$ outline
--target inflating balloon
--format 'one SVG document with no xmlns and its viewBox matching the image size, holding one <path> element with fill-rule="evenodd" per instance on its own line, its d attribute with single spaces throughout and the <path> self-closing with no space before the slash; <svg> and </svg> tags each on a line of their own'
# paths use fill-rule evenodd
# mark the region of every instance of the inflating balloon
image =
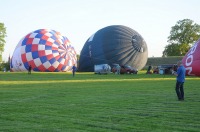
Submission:
<svg viewBox="0 0 200 132">
<path fill-rule="evenodd" d="M 145 65 L 147 61 L 148 51 L 146 43 L 140 34 L 138 33 L 134 30 L 128 27 L 120 25 L 112 25 L 114 26 L 109 26 L 101 29 L 98 31 L 88 39 L 83 47 L 83 48 L 80 55 L 79 66 L 79 70 L 82 71 L 94 71 L 94 65 L 103 64 L 107 64 L 111 65 L 115 63 L 122 65 L 129 65 L 139 70 L 143 68 Z"/>
<path fill-rule="evenodd" d="M 33 70 L 34 71 L 51 72 L 66 71 L 70 70 L 73 65 L 77 63 L 77 59 L 75 49 L 71 46 L 70 42 L 67 38 L 67 37 L 63 36 L 58 32 L 54 30 L 40 29 L 26 35 L 18 44 L 15 49 L 10 63 L 11 71 L 27 71 L 30 64 Z"/>
<path fill-rule="evenodd" d="M 186 69 L 186 75 L 200 76 L 200 38 L 187 53 L 182 60 L 182 62 L 184 66 Z"/>
</svg>

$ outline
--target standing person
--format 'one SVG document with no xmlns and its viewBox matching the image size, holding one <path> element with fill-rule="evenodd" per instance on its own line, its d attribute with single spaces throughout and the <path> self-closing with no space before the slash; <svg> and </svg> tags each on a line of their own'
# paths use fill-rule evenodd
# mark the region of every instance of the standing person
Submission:
<svg viewBox="0 0 200 132">
<path fill-rule="evenodd" d="M 32 67 L 30 66 L 32 65 L 29 65 L 28 70 L 28 74 L 31 74 Z"/>
<path fill-rule="evenodd" d="M 151 64 L 149 64 L 146 74 L 151 74 L 152 67 Z"/>
<path fill-rule="evenodd" d="M 183 66 L 181 61 L 180 60 L 177 64 L 178 67 L 177 72 L 173 71 L 172 74 L 176 76 L 176 85 L 175 90 L 179 101 L 185 100 L 184 99 L 184 87 L 185 77 L 185 73 L 186 71 L 184 66 Z"/>
<path fill-rule="evenodd" d="M 121 69 L 120 65 L 117 65 L 116 70 L 117 68 L 117 74 L 120 74 L 120 69 Z"/>
<path fill-rule="evenodd" d="M 75 75 L 75 73 L 77 69 L 75 65 L 75 63 L 72 68 L 73 78 Z"/>
</svg>

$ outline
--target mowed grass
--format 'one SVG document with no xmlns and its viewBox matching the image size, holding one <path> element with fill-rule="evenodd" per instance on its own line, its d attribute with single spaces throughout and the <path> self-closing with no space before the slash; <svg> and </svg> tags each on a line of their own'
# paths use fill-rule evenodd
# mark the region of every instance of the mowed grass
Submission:
<svg viewBox="0 0 200 132">
<path fill-rule="evenodd" d="M 185 101 L 178 101 L 175 92 L 175 77 L 171 75 L 147 75 L 143 72 L 137 75 L 116 75 L 112 74 L 106 75 L 98 75 L 91 73 L 77 73 L 75 77 L 72 77 L 71 73 L 37 73 L 35 72 L 30 75 L 26 73 L 6 73 L 0 72 L 0 131 L 11 132 L 43 131 L 46 132 L 89 132 L 128 132 L 132 131 L 147 132 L 181 132 L 185 131 L 194 132 L 200 131 L 200 78 L 196 77 L 187 77 L 185 85 Z"/>
</svg>

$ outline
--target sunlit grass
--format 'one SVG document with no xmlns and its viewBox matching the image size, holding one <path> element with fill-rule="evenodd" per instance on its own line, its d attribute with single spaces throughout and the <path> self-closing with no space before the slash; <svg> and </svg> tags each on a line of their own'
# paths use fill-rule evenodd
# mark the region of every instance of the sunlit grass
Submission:
<svg viewBox="0 0 200 132">
<path fill-rule="evenodd" d="M 92 73 L 78 73 L 73 78 L 71 73 L 43 73 L 35 72 L 30 75 L 26 73 L 6 73 L 0 72 L 0 131 L 56 131 L 109 131 L 148 131 L 156 132 L 189 131 L 200 131 L 199 121 L 200 123 L 200 93 L 199 89 L 200 83 L 200 78 L 196 77 L 187 77 L 185 85 L 185 101 L 181 102 L 177 100 L 174 88 L 175 84 L 175 77 L 171 75 L 146 75 L 144 70 L 137 75 L 116 75 L 112 74 L 106 75 L 99 75 Z"/>
<path fill-rule="evenodd" d="M 6 81 L 0 81 L 0 84 L 9 84 L 7 83 L 16 84 L 35 84 L 50 83 L 62 83 L 66 82 L 64 83 L 70 82 L 74 83 L 79 82 L 83 83 L 86 82 L 84 83 L 93 82 L 128 82 L 132 81 L 130 82 L 143 81 L 155 81 L 170 80 L 176 80 L 173 78 L 141 78 L 139 79 L 97 79 L 81 80 L 49 80 L 43 81 L 45 80 L 41 81 L 8 81 L 10 82 Z M 200 78 L 187 78 L 186 81 L 189 80 L 195 80 L 200 81 Z"/>
</svg>

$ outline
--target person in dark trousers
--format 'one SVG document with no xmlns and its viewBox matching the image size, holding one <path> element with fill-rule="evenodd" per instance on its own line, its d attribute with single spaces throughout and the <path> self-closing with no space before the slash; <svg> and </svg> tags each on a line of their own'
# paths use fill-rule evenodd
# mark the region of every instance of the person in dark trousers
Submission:
<svg viewBox="0 0 200 132">
<path fill-rule="evenodd" d="M 75 75 L 75 73 L 77 69 L 75 65 L 75 63 L 72 68 L 73 78 Z"/>
<path fill-rule="evenodd" d="M 177 64 L 178 67 L 177 72 L 173 71 L 172 74 L 176 76 L 176 85 L 175 90 L 179 101 L 183 101 L 184 99 L 184 89 L 185 75 L 186 71 L 184 66 L 183 66 L 181 61 L 180 60 Z"/>
<path fill-rule="evenodd" d="M 152 67 L 151 64 L 149 64 L 146 74 L 151 74 Z"/>
<path fill-rule="evenodd" d="M 29 65 L 28 70 L 28 74 L 31 74 L 32 67 L 30 66 L 32 65 Z"/>
</svg>

